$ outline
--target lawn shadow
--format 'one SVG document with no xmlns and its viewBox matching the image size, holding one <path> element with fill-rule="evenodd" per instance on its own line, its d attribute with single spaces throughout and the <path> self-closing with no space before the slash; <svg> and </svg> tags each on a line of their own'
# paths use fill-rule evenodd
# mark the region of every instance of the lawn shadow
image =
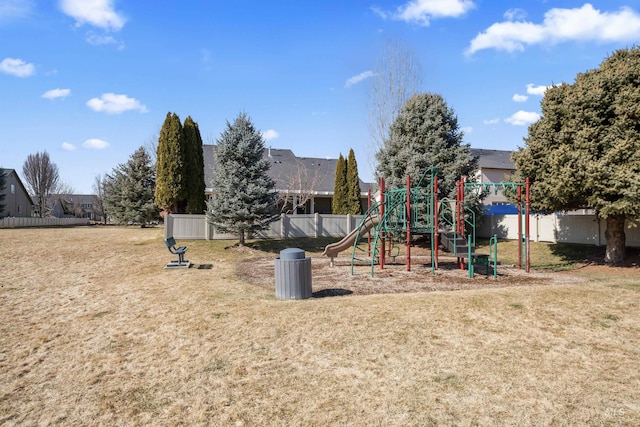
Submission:
<svg viewBox="0 0 640 427">
<path fill-rule="evenodd" d="M 605 265 L 606 246 L 600 246 L 564 243 L 556 243 L 549 246 L 552 254 L 568 264 L 571 263 L 585 263 L 599 265 Z M 640 248 L 630 247 L 625 248 L 626 255 L 624 261 L 614 266 L 618 267 L 636 267 L 640 265 Z"/>
<path fill-rule="evenodd" d="M 213 268 L 213 265 L 211 264 L 193 264 L 192 263 L 191 268 L 198 269 L 203 269 L 208 270 Z"/>
<path fill-rule="evenodd" d="M 353 291 L 345 289 L 337 288 L 328 288 L 330 289 L 325 289 L 311 293 L 313 298 L 324 298 L 329 297 L 344 296 L 348 295 L 353 294 Z"/>
<path fill-rule="evenodd" d="M 281 250 L 289 248 L 298 248 L 313 253 L 321 253 L 328 244 L 336 242 L 340 240 L 339 238 L 331 237 L 327 237 L 309 238 L 305 237 L 303 238 L 271 239 L 267 240 L 257 240 L 250 243 L 249 246 L 258 250 L 271 253 L 279 254 Z"/>
</svg>

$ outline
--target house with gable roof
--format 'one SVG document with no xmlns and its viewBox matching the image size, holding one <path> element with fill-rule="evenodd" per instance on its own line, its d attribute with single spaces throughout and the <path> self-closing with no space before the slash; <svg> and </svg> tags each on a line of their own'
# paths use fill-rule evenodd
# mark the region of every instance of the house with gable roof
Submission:
<svg viewBox="0 0 640 427">
<path fill-rule="evenodd" d="M 3 191 L 5 197 L 2 203 L 5 205 L 2 213 L 0 213 L 0 217 L 30 217 L 33 215 L 34 207 L 34 203 L 20 179 L 17 173 L 14 169 L 4 169 L 0 168 L 0 173 L 4 173 L 5 177 L 5 187 Z"/>
<path fill-rule="evenodd" d="M 283 213 L 292 214 L 331 214 L 334 189 L 334 182 L 337 159 L 298 157 L 290 149 L 275 149 L 270 147 L 263 150 L 263 157 L 270 162 L 269 176 L 276 182 L 275 190 L 279 193 L 279 206 Z M 215 189 L 211 187 L 215 165 L 215 145 L 208 145 L 204 144 L 203 151 L 205 170 L 205 193 L 209 198 L 215 193 Z M 368 197 L 368 190 L 375 185 L 371 183 L 366 183 L 360 179 L 361 201 L 363 211 L 367 211 Z"/>
</svg>

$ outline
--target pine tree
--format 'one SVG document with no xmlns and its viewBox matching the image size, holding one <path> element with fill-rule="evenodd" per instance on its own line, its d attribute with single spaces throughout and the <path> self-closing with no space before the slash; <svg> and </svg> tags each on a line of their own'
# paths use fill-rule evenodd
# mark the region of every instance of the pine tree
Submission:
<svg viewBox="0 0 640 427">
<path fill-rule="evenodd" d="M 348 192 L 347 183 L 347 164 L 342 154 L 340 154 L 336 166 L 334 184 L 334 193 L 332 203 L 332 214 L 337 215 L 348 214 L 347 196 Z"/>
<path fill-rule="evenodd" d="M 598 68 L 577 75 L 574 84 L 564 84 L 547 89 L 541 104 L 542 115 L 539 121 L 531 125 L 525 141 L 526 146 L 513 155 L 518 178 L 531 177 L 532 209 L 547 212 L 587 208 L 594 209 L 598 217 L 606 219 L 606 246 L 605 263 L 614 264 L 625 259 L 625 220 L 638 221 L 640 216 L 640 142 L 640 46 L 630 49 L 620 49 L 605 59 Z"/>
<path fill-rule="evenodd" d="M 185 148 L 184 137 L 181 122 L 177 114 L 167 113 L 165 120 L 161 129 L 158 141 L 156 171 L 156 186 L 155 199 L 158 206 L 165 211 L 171 213 L 184 213 L 187 199 L 184 182 Z"/>
<path fill-rule="evenodd" d="M 143 226 L 148 222 L 158 219 L 159 208 L 154 204 L 155 174 L 151 159 L 144 147 L 140 147 L 130 157 L 127 163 L 119 164 L 112 172 L 106 176 L 104 188 L 104 202 L 111 219 L 118 224 L 138 223 Z"/>
<path fill-rule="evenodd" d="M 358 215 L 362 213 L 361 196 L 357 163 L 353 149 L 350 149 L 346 164 L 347 169 L 346 173 L 347 189 L 347 210 L 349 214 Z"/>
<path fill-rule="evenodd" d="M 190 116 L 185 119 L 183 126 L 183 132 L 185 144 L 185 160 L 183 174 L 185 181 L 185 188 L 187 196 L 186 207 L 186 213 L 193 214 L 202 214 L 206 210 L 204 170 L 203 145 L 198 125 Z"/>
<path fill-rule="evenodd" d="M 276 211 L 276 202 L 275 183 L 267 173 L 271 164 L 263 157 L 264 141 L 260 133 L 255 128 L 246 113 L 240 113 L 231 125 L 227 120 L 226 128 L 217 140 L 216 155 L 216 163 L 212 185 L 214 192 L 212 199 L 207 203 L 207 214 L 209 222 L 220 231 L 239 234 L 239 245 L 244 245 L 247 234 L 268 228 L 269 224 L 278 218 Z"/>
<path fill-rule="evenodd" d="M 455 182 L 462 177 L 472 178 L 477 170 L 477 159 L 472 156 L 469 144 L 463 144 L 463 134 L 460 130 L 455 112 L 447 106 L 445 100 L 439 94 L 423 93 L 411 97 L 404 105 L 391 127 L 389 137 L 381 150 L 377 153 L 378 165 L 376 171 L 378 176 L 384 177 L 387 188 L 403 188 L 406 184 L 406 177 L 410 174 L 413 185 L 417 185 L 424 172 L 431 167 L 437 167 L 440 193 L 449 198 L 455 198 Z"/>
</svg>

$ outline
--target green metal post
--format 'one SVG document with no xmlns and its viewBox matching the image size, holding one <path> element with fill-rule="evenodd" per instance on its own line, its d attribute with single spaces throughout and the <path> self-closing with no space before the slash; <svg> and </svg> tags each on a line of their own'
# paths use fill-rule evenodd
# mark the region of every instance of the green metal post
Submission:
<svg viewBox="0 0 640 427">
<path fill-rule="evenodd" d="M 471 236 L 468 236 L 467 241 L 468 239 L 468 264 L 469 278 L 473 278 L 474 276 L 474 263 L 472 257 L 472 255 Z"/>
</svg>

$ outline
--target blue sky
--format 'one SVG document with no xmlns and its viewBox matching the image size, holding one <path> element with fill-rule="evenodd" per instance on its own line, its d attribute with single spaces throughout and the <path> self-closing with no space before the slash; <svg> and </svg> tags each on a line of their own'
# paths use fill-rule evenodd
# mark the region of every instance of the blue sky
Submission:
<svg viewBox="0 0 640 427">
<path fill-rule="evenodd" d="M 299 156 L 336 158 L 354 148 L 362 178 L 372 180 L 370 135 L 367 120 L 367 90 L 375 64 L 389 40 L 398 41 L 413 50 L 423 69 L 423 91 L 440 93 L 456 112 L 467 143 L 476 148 L 515 149 L 523 144 L 528 124 L 537 119 L 545 87 L 565 81 L 571 83 L 577 73 L 597 67 L 607 55 L 619 48 L 630 47 L 640 42 L 640 1 L 574 1 L 404 0 L 246 1 L 168 0 L 157 2 L 114 0 L 0 0 L 0 166 L 20 171 L 27 155 L 46 150 L 59 168 L 61 178 L 79 193 L 91 193 L 95 175 L 107 173 L 156 136 L 168 111 L 175 112 L 184 120 L 189 114 L 198 123 L 205 143 L 212 143 L 239 112 L 246 111 L 272 147 L 291 149 Z"/>
</svg>

